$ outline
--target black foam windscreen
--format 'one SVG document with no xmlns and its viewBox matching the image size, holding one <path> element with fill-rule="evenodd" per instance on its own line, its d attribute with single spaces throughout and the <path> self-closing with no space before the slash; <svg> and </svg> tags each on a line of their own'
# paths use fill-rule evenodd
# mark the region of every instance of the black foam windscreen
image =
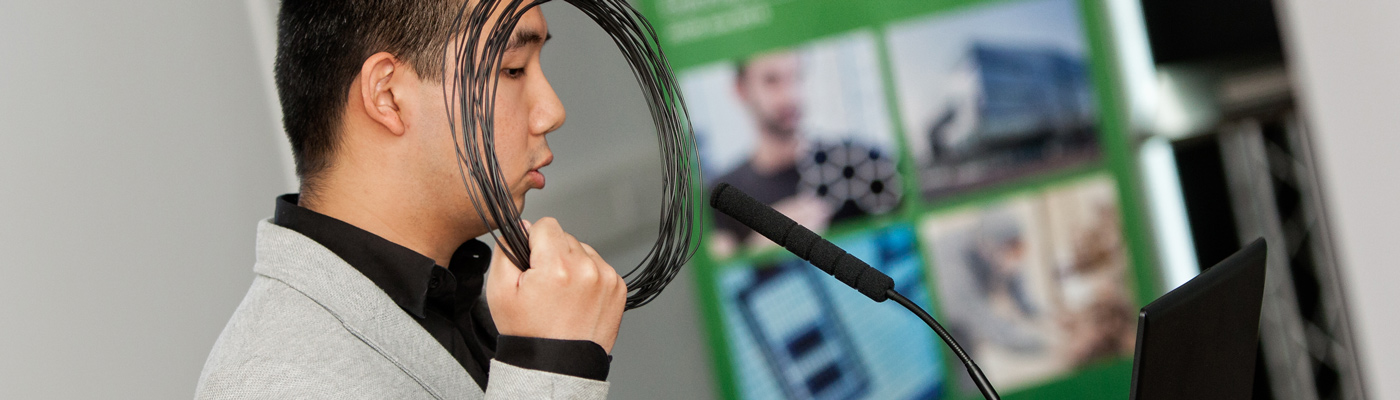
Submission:
<svg viewBox="0 0 1400 400">
<path fill-rule="evenodd" d="M 887 299 L 887 291 L 894 287 L 893 279 L 777 211 L 726 183 L 721 183 L 712 191 L 710 205 L 769 239 L 875 301 L 882 302 Z"/>
</svg>

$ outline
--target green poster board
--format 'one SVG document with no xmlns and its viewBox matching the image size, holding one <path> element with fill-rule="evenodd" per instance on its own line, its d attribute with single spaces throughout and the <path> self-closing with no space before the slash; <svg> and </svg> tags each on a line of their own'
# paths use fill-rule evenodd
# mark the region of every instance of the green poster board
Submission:
<svg viewBox="0 0 1400 400">
<path fill-rule="evenodd" d="M 654 25 L 682 87 L 696 132 L 706 187 L 725 181 L 776 207 L 895 278 L 898 291 L 921 304 L 951 329 L 1006 398 L 1122 398 L 1129 390 L 1136 310 L 1160 292 L 1148 236 L 1103 5 L 1096 0 L 952 0 L 914 1 L 758 0 L 644 0 L 638 5 Z M 895 304 L 872 302 L 729 220 L 707 212 L 705 245 L 690 267 L 697 278 L 718 387 L 725 398 L 978 398 L 963 369 L 924 325 Z"/>
</svg>

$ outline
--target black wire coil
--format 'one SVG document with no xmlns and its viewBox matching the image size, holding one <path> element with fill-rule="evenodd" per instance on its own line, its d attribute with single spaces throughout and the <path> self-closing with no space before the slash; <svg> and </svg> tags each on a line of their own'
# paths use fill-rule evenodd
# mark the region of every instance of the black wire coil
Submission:
<svg viewBox="0 0 1400 400">
<path fill-rule="evenodd" d="M 699 215 L 692 203 L 700 194 L 697 147 L 685 104 L 655 31 L 639 12 L 624 0 L 565 0 L 596 22 L 613 40 L 625 58 L 646 99 L 657 133 L 661 154 L 663 194 L 657 241 L 639 265 L 622 274 L 628 288 L 626 309 L 633 309 L 649 303 L 670 283 L 699 246 L 700 237 L 694 230 Z M 497 241 L 505 244 L 504 254 L 521 269 L 529 268 L 530 251 L 528 233 L 520 224 L 520 211 L 512 200 L 497 160 L 494 144 L 494 102 L 502 57 L 512 33 L 523 14 L 550 0 L 482 0 L 474 7 L 464 4 L 454 22 L 447 43 L 447 59 L 443 66 L 444 94 L 461 176 L 480 219 L 494 222 L 500 233 L 492 232 Z M 500 16 L 491 23 L 492 15 Z"/>
</svg>

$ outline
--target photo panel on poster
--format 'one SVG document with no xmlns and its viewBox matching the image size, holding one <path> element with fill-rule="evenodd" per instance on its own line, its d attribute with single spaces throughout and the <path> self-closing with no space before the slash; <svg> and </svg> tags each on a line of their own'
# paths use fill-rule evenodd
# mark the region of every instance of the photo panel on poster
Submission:
<svg viewBox="0 0 1400 400">
<path fill-rule="evenodd" d="M 874 302 L 798 258 L 790 257 L 764 265 L 736 263 L 719 268 L 715 275 L 729 349 L 741 399 L 801 398 L 824 399 L 926 399 L 939 397 L 944 387 L 940 342 L 927 327 L 900 308 Z M 931 311 L 914 229 L 905 224 L 863 232 L 835 243 L 894 278 L 897 290 Z"/>
<path fill-rule="evenodd" d="M 884 93 L 874 33 L 859 31 L 790 48 L 779 48 L 697 67 L 680 73 L 680 85 L 684 91 L 700 149 L 701 165 L 708 188 L 724 181 L 819 233 L 832 224 L 896 210 L 903 192 L 897 168 L 898 152 Z M 741 250 L 771 243 L 732 219 L 717 214 L 709 244 L 712 253 L 721 258 Z"/>
<path fill-rule="evenodd" d="M 886 33 L 903 130 L 917 173 L 918 191 L 929 200 L 974 190 L 1023 177 L 1085 164 L 1100 158 L 1097 115 L 1089 69 L 1092 60 L 1077 0 L 1038 0 L 1019 2 L 997 2 L 893 25 Z"/>
<path fill-rule="evenodd" d="M 934 268 L 929 269 L 943 313 L 943 323 L 975 359 L 1001 393 L 1008 393 L 1068 374 L 1093 362 L 1132 356 L 1137 320 L 1114 180 L 1107 174 L 1101 174 L 1058 186 L 932 214 L 924 218 L 919 226 Z M 964 392 L 975 390 L 967 380 L 958 384 Z"/>
<path fill-rule="evenodd" d="M 1149 289 L 1144 228 L 1133 200 L 1132 154 L 1125 144 L 1121 105 L 1113 101 L 1120 87 L 1107 57 L 1100 0 L 974 0 L 954 2 L 835 2 L 815 0 L 755 0 L 740 2 L 682 2 L 643 0 L 675 62 L 697 144 L 706 189 L 723 182 L 742 190 L 892 276 L 899 291 L 934 315 L 956 336 L 1003 395 L 1061 399 L 1120 399 L 1130 382 L 1138 291 Z M 891 302 L 875 303 L 731 219 L 707 209 L 704 247 L 691 267 L 700 282 L 699 294 L 710 335 L 718 393 L 729 399 L 978 399 L 977 390 L 942 342 L 915 316 Z"/>
</svg>

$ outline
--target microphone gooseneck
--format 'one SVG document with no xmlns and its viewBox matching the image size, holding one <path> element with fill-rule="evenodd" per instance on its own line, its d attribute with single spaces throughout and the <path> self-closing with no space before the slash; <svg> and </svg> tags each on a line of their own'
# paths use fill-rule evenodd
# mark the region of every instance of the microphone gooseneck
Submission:
<svg viewBox="0 0 1400 400">
<path fill-rule="evenodd" d="M 981 370 L 966 352 L 946 330 L 923 309 L 894 290 L 894 282 L 889 276 L 853 256 L 777 211 L 726 183 L 720 183 L 711 194 L 710 205 L 769 239 L 878 303 L 892 298 L 924 321 L 945 342 L 964 365 L 977 388 L 986 399 L 999 399 L 999 396 Z"/>
<path fill-rule="evenodd" d="M 970 377 L 986 400 L 999 399 L 999 395 L 981 370 L 965 351 L 941 325 L 920 307 L 892 289 L 888 291 L 888 297 L 906 308 L 917 316 L 933 329 L 938 336 L 948 345 L 955 355 L 964 365 Z"/>
</svg>

